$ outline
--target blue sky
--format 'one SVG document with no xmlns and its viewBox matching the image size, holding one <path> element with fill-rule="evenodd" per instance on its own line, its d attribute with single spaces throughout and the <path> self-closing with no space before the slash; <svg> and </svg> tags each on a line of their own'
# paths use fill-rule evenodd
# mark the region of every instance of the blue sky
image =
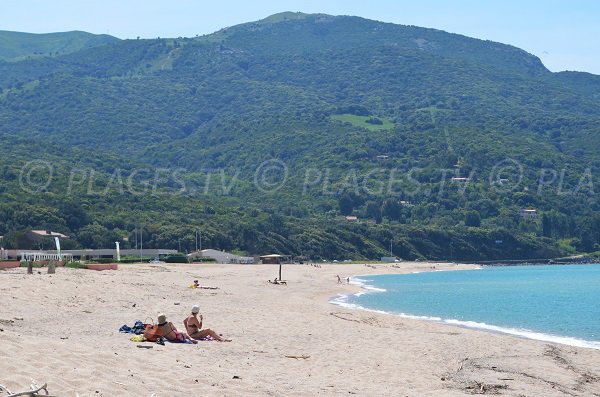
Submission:
<svg viewBox="0 0 600 397">
<path fill-rule="evenodd" d="M 224 27 L 255 20 L 283 11 L 319 12 L 337 15 L 354 15 L 389 22 L 435 28 L 479 38 L 497 41 L 517 46 L 540 57 L 551 71 L 578 70 L 600 74 L 600 2 L 595 0 L 492 1 L 392 0 L 377 1 L 333 0 L 271 0 L 241 1 L 225 0 L 215 1 L 193 0 L 129 0 L 1 0 L 0 30 L 24 31 L 38 33 L 75 30 L 82 30 L 94 33 L 106 33 L 122 38 L 134 38 L 138 36 L 145 38 L 191 36 L 210 33 Z"/>
</svg>

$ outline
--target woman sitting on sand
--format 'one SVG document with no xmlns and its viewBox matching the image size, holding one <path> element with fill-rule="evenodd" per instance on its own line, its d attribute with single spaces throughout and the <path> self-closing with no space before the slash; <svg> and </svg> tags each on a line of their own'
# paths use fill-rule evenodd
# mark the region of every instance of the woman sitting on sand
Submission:
<svg viewBox="0 0 600 397">
<path fill-rule="evenodd" d="M 202 314 L 198 320 L 199 308 L 197 305 L 193 305 L 191 312 L 191 315 L 187 317 L 184 321 L 184 325 L 190 337 L 194 339 L 203 339 L 207 337 L 210 337 L 215 340 L 223 342 L 229 342 L 232 340 L 225 339 L 212 330 L 210 329 L 206 329 L 202 330 L 202 322 L 203 318 Z"/>
<path fill-rule="evenodd" d="M 183 343 L 189 341 L 193 343 L 197 343 L 197 341 L 192 339 L 186 334 L 177 330 L 171 322 L 167 322 L 166 317 L 163 313 L 158 316 L 158 323 L 157 327 L 158 329 L 157 336 L 163 337 L 172 342 L 178 342 Z"/>
</svg>

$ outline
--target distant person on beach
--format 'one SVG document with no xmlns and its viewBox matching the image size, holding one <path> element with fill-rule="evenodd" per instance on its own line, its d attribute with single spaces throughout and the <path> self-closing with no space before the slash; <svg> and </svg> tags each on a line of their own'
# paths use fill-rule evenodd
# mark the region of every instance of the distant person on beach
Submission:
<svg viewBox="0 0 600 397">
<path fill-rule="evenodd" d="M 339 275 L 337 275 L 337 279 L 339 285 L 340 284 L 342 283 L 341 279 Z"/>
<path fill-rule="evenodd" d="M 287 282 L 282 280 L 280 280 L 277 278 L 276 277 L 273 281 L 269 280 L 267 281 L 272 284 L 283 285 L 287 285 Z"/>
<path fill-rule="evenodd" d="M 191 313 L 183 322 L 186 329 L 191 338 L 196 339 L 204 339 L 208 337 L 221 342 L 230 342 L 231 340 L 223 338 L 214 331 L 210 329 L 206 329 L 202 330 L 202 326 L 203 316 L 200 314 L 199 316 L 199 306 L 195 305 L 192 308 Z"/>
<path fill-rule="evenodd" d="M 197 341 L 193 340 L 185 333 L 178 331 L 171 322 L 167 322 L 166 315 L 160 314 L 158 317 L 158 325 L 157 323 L 158 330 L 157 335 L 166 339 L 173 342 L 178 342 L 182 343 L 186 342 L 197 343 Z"/>
<path fill-rule="evenodd" d="M 208 286 L 202 286 L 200 285 L 198 280 L 194 280 L 193 284 L 192 284 L 187 288 L 196 289 L 206 289 L 215 290 L 219 289 L 218 287 Z"/>
<path fill-rule="evenodd" d="M 348 285 L 350 282 L 350 277 L 346 277 L 348 278 L 346 280 Z"/>
</svg>

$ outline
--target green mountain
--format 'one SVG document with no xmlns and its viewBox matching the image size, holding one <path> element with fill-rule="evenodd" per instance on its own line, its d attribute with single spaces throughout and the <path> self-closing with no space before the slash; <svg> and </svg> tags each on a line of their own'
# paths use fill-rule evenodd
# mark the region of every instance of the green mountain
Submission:
<svg viewBox="0 0 600 397">
<path fill-rule="evenodd" d="M 20 60 L 31 57 L 54 56 L 62 55 L 72 53 L 87 48 L 116 43 L 120 39 L 107 35 L 95 35 L 90 33 L 77 31 L 43 34 L 37 34 L 6 31 L 0 31 L 0 60 L 9 61 L 13 61 Z"/>
<path fill-rule="evenodd" d="M 425 28 L 390 24 L 354 17 L 317 14 L 283 13 L 195 38 L 143 40 L 124 40 L 63 55 L 0 64 L 0 174 L 3 178 L 0 229 L 6 246 L 25 246 L 23 230 L 49 228 L 71 235 L 70 246 L 107 247 L 118 239 L 133 245 L 135 224 L 144 223 L 144 246 L 194 249 L 196 229 L 202 230 L 204 246 L 251 253 L 279 252 L 325 259 L 374 258 L 387 254 L 392 240 L 395 254 L 404 258 L 458 259 L 463 260 L 544 258 L 596 250 L 600 241 L 600 220 L 593 183 L 600 164 L 600 76 L 576 72 L 550 73 L 537 57 L 515 47 Z M 525 216 L 521 209 L 536 209 L 535 215 Z M 358 216 L 358 223 L 343 217 Z"/>
</svg>

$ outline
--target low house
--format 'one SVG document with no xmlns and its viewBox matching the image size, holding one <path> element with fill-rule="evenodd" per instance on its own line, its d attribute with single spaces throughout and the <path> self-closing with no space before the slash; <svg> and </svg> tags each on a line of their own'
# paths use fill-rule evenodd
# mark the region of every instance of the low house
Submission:
<svg viewBox="0 0 600 397">
<path fill-rule="evenodd" d="M 381 257 L 381 262 L 389 263 L 393 263 L 398 262 L 398 258 L 394 256 L 387 256 L 385 257 Z"/>
<path fill-rule="evenodd" d="M 73 258 L 72 254 L 68 253 L 61 254 L 55 253 L 36 251 L 30 252 L 20 252 L 19 255 L 20 259 L 26 261 L 35 261 L 33 262 L 42 261 L 59 261 L 63 260 L 67 262 L 71 262 Z"/>
<path fill-rule="evenodd" d="M 346 221 L 351 222 L 355 222 L 355 224 L 359 220 L 357 216 L 346 216 L 345 219 Z"/>
<path fill-rule="evenodd" d="M 49 230 L 32 230 L 28 233 L 33 236 L 38 237 L 45 237 L 52 238 L 56 237 L 64 239 L 68 239 L 69 237 L 63 234 L 57 232 L 53 232 Z"/>
<path fill-rule="evenodd" d="M 62 233 L 55 232 L 48 230 L 31 230 L 26 233 L 25 239 L 19 245 L 24 248 L 26 247 L 30 249 L 41 249 L 53 247 L 55 246 L 55 238 L 61 239 L 61 240 L 70 238 Z"/>
<path fill-rule="evenodd" d="M 190 259 L 201 258 L 209 258 L 214 259 L 217 263 L 232 264 L 250 264 L 254 263 L 254 257 L 246 257 L 223 251 L 212 249 L 204 249 L 206 250 L 196 251 L 191 253 L 187 255 Z"/>
<path fill-rule="evenodd" d="M 270 255 L 266 255 L 260 256 L 260 259 L 263 264 L 281 264 L 292 263 L 292 256 L 290 255 L 268 254 Z"/>
<path fill-rule="evenodd" d="M 522 209 L 519 211 L 519 215 L 522 219 L 531 221 L 537 219 L 538 215 L 537 210 L 533 209 Z"/>
</svg>

